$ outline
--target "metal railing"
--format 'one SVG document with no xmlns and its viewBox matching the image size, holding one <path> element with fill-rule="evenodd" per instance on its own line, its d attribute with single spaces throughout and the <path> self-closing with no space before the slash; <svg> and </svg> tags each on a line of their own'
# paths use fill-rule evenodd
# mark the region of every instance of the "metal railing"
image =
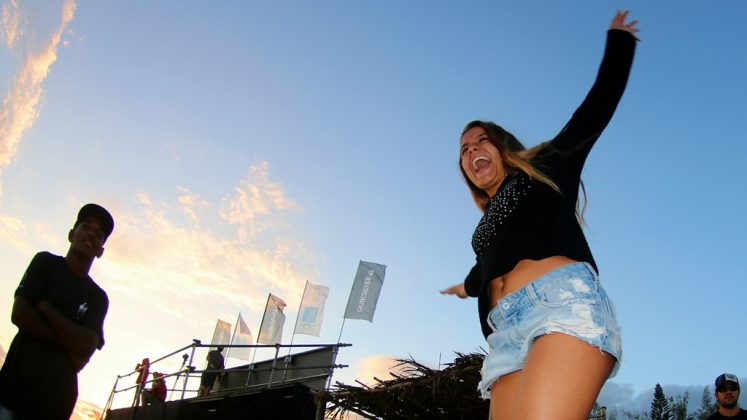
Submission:
<svg viewBox="0 0 747 420">
<path fill-rule="evenodd" d="M 231 387 L 221 385 L 217 393 L 221 394 L 242 391 L 248 391 L 256 389 L 271 389 L 273 385 L 326 379 L 323 386 L 324 390 L 328 389 L 334 369 L 346 367 L 335 363 L 339 348 L 352 345 L 343 343 L 310 345 L 302 344 L 291 344 L 287 345 L 279 344 L 270 345 L 256 344 L 246 345 L 202 344 L 200 340 L 194 338 L 192 344 L 183 347 L 150 362 L 149 366 L 152 372 L 154 366 L 183 352 L 181 367 L 175 371 L 168 373 L 160 372 L 168 383 L 170 378 L 174 378 L 173 386 L 168 390 L 168 400 L 174 400 L 174 395 L 180 395 L 179 399 L 185 399 L 186 393 L 197 393 L 198 389 L 188 389 L 189 378 L 200 375 L 208 370 L 197 370 L 194 365 L 195 359 L 195 353 L 198 348 L 208 348 L 223 347 L 228 349 L 235 348 L 252 348 L 256 350 L 264 348 L 275 348 L 274 356 L 269 367 L 258 367 L 267 364 L 270 360 L 258 362 L 253 361 L 245 367 L 226 368 L 219 370 L 209 369 L 210 372 L 218 373 L 218 377 L 223 377 L 229 373 L 238 374 L 246 372 L 247 376 L 243 384 Z M 330 349 L 332 353 L 330 364 L 312 365 L 297 367 L 292 365 L 292 361 L 295 356 L 290 354 L 292 348 Z M 103 419 L 106 419 L 113 406 L 115 397 L 133 390 L 138 393 L 154 380 L 143 378 L 142 383 L 120 387 L 121 381 L 134 375 L 139 374 L 141 370 L 137 369 L 117 376 L 103 411 Z M 297 377 L 288 378 L 288 373 L 301 370 L 316 370 L 320 373 Z M 254 375 L 257 380 L 266 371 L 267 379 L 262 379 L 259 383 L 251 384 Z M 281 349 L 288 349 L 288 356 L 280 356 Z M 130 406 L 134 406 L 137 400 L 137 395 Z M 275 377 L 282 371 L 282 378 Z M 181 389 L 177 388 L 181 379 Z"/>
</svg>

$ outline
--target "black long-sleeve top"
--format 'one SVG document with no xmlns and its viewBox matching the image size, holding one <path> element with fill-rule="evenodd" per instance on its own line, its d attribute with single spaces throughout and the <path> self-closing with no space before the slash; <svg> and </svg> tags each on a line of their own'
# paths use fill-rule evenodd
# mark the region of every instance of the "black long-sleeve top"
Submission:
<svg viewBox="0 0 747 420">
<path fill-rule="evenodd" d="M 636 41 L 631 33 L 621 30 L 609 30 L 605 52 L 596 80 L 585 99 L 562 130 L 529 162 L 553 181 L 561 192 L 520 172 L 506 178 L 494 196 L 490 199 L 486 210 L 473 235 L 472 245 L 476 255 L 476 263 L 464 281 L 467 295 L 478 298 L 478 310 L 483 333 L 486 338 L 492 331 L 487 323 L 487 315 L 491 309 L 489 285 L 490 281 L 511 271 L 523 259 L 537 260 L 553 256 L 565 256 L 574 260 L 588 262 L 596 269 L 597 267 L 576 215 L 576 206 L 582 169 L 588 153 L 612 117 L 626 86 L 633 59 Z"/>
</svg>

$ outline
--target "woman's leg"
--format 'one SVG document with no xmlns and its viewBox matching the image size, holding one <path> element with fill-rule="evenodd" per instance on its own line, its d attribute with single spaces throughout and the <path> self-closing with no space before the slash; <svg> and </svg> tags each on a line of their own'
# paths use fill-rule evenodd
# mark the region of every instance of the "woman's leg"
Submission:
<svg viewBox="0 0 747 420">
<path fill-rule="evenodd" d="M 560 419 L 577 420 L 586 419 L 604 383 L 612 371 L 616 361 L 614 357 L 596 347 L 569 335 L 558 333 L 550 333 L 537 338 L 530 347 L 524 368 L 520 373 L 520 380 L 513 390 L 514 394 L 512 419 Z"/>
<path fill-rule="evenodd" d="M 521 380 L 522 371 L 520 370 L 502 376 L 499 380 L 494 382 L 491 387 L 490 396 L 490 420 L 507 420 L 511 419 L 512 412 L 516 396 L 517 389 Z"/>
</svg>

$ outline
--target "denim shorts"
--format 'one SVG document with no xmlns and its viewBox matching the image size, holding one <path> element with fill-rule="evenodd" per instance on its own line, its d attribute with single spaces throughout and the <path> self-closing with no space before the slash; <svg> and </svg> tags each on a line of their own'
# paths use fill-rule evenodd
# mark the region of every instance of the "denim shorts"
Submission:
<svg viewBox="0 0 747 420">
<path fill-rule="evenodd" d="M 601 286 L 595 271 L 588 263 L 580 262 L 566 265 L 545 274 L 518 290 L 502 298 L 490 312 L 487 321 L 493 331 L 487 338 L 489 351 L 485 358 L 481 372 L 482 379 L 478 386 L 483 398 L 488 399 L 490 386 L 502 376 L 523 368 L 530 346 L 536 338 L 549 333 L 562 333 L 575 337 L 596 347 L 615 357 L 616 361 L 611 377 L 615 375 L 622 359 L 621 337 L 612 303 Z"/>
</svg>

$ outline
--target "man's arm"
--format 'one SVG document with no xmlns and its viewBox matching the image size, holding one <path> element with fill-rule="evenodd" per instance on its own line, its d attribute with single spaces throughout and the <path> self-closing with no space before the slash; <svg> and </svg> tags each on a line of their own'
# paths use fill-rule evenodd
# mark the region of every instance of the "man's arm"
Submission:
<svg viewBox="0 0 747 420">
<path fill-rule="evenodd" d="M 98 342 L 98 336 L 92 331 L 73 323 L 65 318 L 46 301 L 39 302 L 34 308 L 22 294 L 15 297 L 11 317 L 11 321 L 24 333 L 39 339 L 60 345 L 67 353 L 79 372 L 87 363 L 94 351 Z"/>
<path fill-rule="evenodd" d="M 99 343 L 100 339 L 97 333 L 87 328 L 70 321 L 61 314 L 46 300 L 41 300 L 35 307 L 57 336 L 60 344 L 64 347 L 72 359 L 78 370 L 82 369 L 95 351 Z"/>
<path fill-rule="evenodd" d="M 63 345 L 58 335 L 51 328 L 47 321 L 43 318 L 38 310 L 34 308 L 28 300 L 23 295 L 16 295 L 14 301 L 11 316 L 11 322 L 18 327 L 20 331 L 33 337 L 61 345 Z"/>
</svg>

